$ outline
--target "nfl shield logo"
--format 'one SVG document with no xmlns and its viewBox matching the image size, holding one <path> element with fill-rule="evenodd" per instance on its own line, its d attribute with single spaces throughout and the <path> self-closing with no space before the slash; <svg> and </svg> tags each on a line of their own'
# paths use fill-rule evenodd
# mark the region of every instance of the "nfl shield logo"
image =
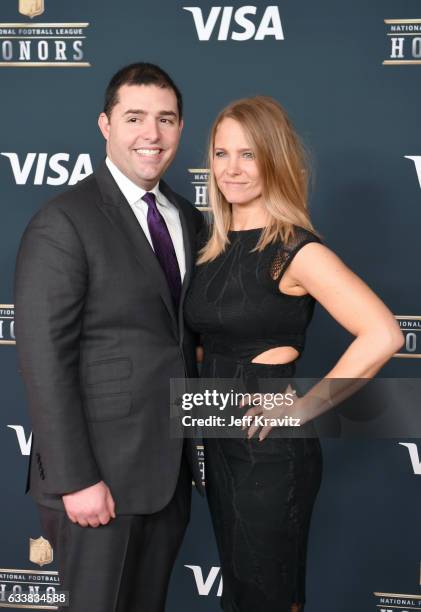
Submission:
<svg viewBox="0 0 421 612">
<path fill-rule="evenodd" d="M 53 550 L 48 540 L 44 539 L 42 536 L 37 539 L 30 538 L 30 547 L 29 558 L 31 562 L 37 564 L 41 567 L 52 562 L 53 560 Z"/>
<path fill-rule="evenodd" d="M 19 13 L 31 18 L 42 14 L 45 9 L 44 4 L 44 0 L 19 0 Z"/>
</svg>

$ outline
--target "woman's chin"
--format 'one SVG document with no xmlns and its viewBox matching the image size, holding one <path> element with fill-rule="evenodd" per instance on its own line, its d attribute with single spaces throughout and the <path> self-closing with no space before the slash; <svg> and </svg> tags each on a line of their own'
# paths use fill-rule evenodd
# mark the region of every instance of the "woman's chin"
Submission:
<svg viewBox="0 0 421 612">
<path fill-rule="evenodd" d="M 227 201 L 232 205 L 236 206 L 240 206 L 244 207 L 252 203 L 251 202 L 251 201 L 247 199 L 243 199 L 234 197 L 229 197 L 231 198 L 226 197 Z"/>
</svg>

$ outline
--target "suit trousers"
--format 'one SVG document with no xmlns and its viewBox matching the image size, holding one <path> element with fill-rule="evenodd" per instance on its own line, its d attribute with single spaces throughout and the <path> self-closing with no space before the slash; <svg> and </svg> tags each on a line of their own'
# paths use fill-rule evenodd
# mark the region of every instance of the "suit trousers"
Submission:
<svg viewBox="0 0 421 612">
<path fill-rule="evenodd" d="M 191 475 L 183 452 L 179 478 L 173 498 L 161 511 L 147 515 L 118 515 L 106 525 L 96 528 L 82 527 L 71 522 L 66 513 L 38 505 L 43 529 L 54 549 L 57 559 L 61 583 L 60 590 L 69 592 L 69 607 L 58 608 L 64 612 L 164 612 L 170 575 L 190 517 L 191 491 Z"/>
</svg>

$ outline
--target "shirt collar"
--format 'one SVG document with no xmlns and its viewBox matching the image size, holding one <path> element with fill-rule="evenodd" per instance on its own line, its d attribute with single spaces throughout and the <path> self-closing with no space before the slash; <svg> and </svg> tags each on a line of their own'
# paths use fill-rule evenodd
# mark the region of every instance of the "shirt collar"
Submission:
<svg viewBox="0 0 421 612">
<path fill-rule="evenodd" d="M 132 206 L 140 200 L 144 196 L 147 191 L 137 185 L 130 179 L 113 163 L 111 159 L 107 155 L 106 160 L 106 164 L 109 170 L 128 203 Z M 148 193 L 153 193 L 155 196 L 157 201 L 162 205 L 166 203 L 159 189 L 159 181 L 152 189 L 148 190 Z"/>
</svg>

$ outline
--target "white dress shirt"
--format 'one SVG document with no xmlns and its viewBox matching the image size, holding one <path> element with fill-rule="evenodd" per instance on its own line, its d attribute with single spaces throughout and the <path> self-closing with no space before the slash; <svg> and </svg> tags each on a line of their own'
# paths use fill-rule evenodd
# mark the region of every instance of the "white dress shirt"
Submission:
<svg viewBox="0 0 421 612">
<path fill-rule="evenodd" d="M 119 170 L 109 157 L 106 157 L 106 164 L 114 179 L 133 211 L 152 249 L 153 247 L 147 220 L 148 205 L 142 198 L 146 191 L 133 182 Z M 181 281 L 183 281 L 185 273 L 185 252 L 183 240 L 182 229 L 178 209 L 160 192 L 158 182 L 149 192 L 155 195 L 157 207 L 164 219 L 173 243 L 180 271 Z"/>
</svg>

